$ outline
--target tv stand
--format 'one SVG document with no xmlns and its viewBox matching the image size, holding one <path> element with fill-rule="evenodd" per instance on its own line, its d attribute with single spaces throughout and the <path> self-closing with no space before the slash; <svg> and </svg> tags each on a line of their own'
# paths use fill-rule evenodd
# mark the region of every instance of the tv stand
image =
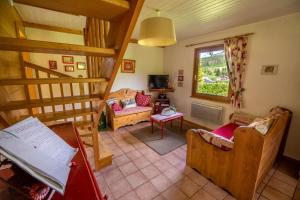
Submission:
<svg viewBox="0 0 300 200">
<path fill-rule="evenodd" d="M 176 90 L 173 88 L 168 88 L 166 89 L 149 89 L 150 92 L 156 92 L 165 93 L 169 92 L 173 92 Z"/>
<path fill-rule="evenodd" d="M 149 89 L 150 92 L 159 92 L 158 98 L 155 100 L 154 105 L 154 114 L 160 114 L 164 108 L 166 108 L 170 106 L 170 101 L 167 97 L 166 93 L 170 92 L 174 92 L 175 91 L 174 88 L 168 88 L 166 89 Z"/>
</svg>

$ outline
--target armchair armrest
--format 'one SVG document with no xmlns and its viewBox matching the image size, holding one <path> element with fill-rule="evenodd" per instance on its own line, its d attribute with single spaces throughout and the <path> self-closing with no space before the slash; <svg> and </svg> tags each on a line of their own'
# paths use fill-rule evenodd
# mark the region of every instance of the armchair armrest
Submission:
<svg viewBox="0 0 300 200">
<path fill-rule="evenodd" d="M 235 123 L 241 125 L 248 125 L 253 122 L 255 118 L 256 118 L 258 117 L 250 114 L 249 114 L 241 112 L 235 112 L 231 114 L 229 118 L 230 120 L 230 122 Z"/>
<path fill-rule="evenodd" d="M 197 134 L 204 140 L 208 143 L 213 145 L 225 151 L 228 151 L 232 149 L 234 144 L 232 140 L 226 138 L 209 131 L 202 129 L 193 129 L 194 134 Z"/>
</svg>

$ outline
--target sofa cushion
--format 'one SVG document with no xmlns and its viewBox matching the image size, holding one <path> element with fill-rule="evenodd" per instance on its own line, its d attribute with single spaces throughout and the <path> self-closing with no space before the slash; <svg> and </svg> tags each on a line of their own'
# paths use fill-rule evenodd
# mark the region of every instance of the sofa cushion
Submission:
<svg viewBox="0 0 300 200">
<path fill-rule="evenodd" d="M 116 118 L 117 117 L 124 116 L 128 115 L 142 112 L 151 111 L 152 109 L 152 107 L 146 107 L 136 106 L 138 107 L 128 108 L 124 109 L 120 111 L 115 111 L 114 113 Z"/>
<path fill-rule="evenodd" d="M 255 129 L 263 135 L 266 135 L 268 131 L 271 127 L 274 121 L 274 117 L 265 117 L 267 118 L 259 119 L 253 120 L 255 121 L 247 126 L 253 128 Z"/>
<path fill-rule="evenodd" d="M 111 98 L 106 101 L 107 105 L 111 107 L 114 103 L 118 103 L 118 100 L 115 98 Z"/>
<path fill-rule="evenodd" d="M 140 92 L 138 92 L 135 98 L 136 102 L 138 106 L 149 106 L 151 101 L 151 95 L 146 95 Z"/>
<path fill-rule="evenodd" d="M 129 98 L 131 99 L 127 99 L 121 100 L 122 104 L 124 109 L 131 108 L 133 108 L 137 106 L 136 102 L 134 98 Z"/>
<path fill-rule="evenodd" d="M 234 131 L 238 126 L 239 128 L 239 125 L 235 123 L 229 123 L 227 124 L 222 126 L 217 129 L 213 130 L 212 132 L 227 139 L 232 139 L 233 137 Z"/>
<path fill-rule="evenodd" d="M 203 138 L 201 139 L 203 139 L 208 143 L 213 145 L 223 150 L 228 151 L 232 149 L 234 144 L 233 141 L 221 136 L 216 134 L 212 132 L 201 129 L 194 130 L 194 132 L 198 134 Z"/>
<path fill-rule="evenodd" d="M 113 111 L 121 111 L 122 109 L 122 107 L 117 103 L 113 103 L 111 107 Z"/>
</svg>

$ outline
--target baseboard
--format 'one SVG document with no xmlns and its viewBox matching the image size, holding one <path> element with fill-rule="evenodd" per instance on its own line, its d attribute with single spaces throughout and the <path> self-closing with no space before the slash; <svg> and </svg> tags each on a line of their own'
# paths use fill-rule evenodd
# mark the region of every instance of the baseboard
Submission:
<svg viewBox="0 0 300 200">
<path fill-rule="evenodd" d="M 207 127 L 201 125 L 188 120 L 184 119 L 184 122 L 191 125 L 196 127 L 199 128 L 204 129 L 210 131 L 214 130 Z"/>
<path fill-rule="evenodd" d="M 300 170 L 300 160 L 297 160 L 288 156 L 284 155 L 283 154 L 282 159 L 287 161 L 298 167 Z"/>
</svg>

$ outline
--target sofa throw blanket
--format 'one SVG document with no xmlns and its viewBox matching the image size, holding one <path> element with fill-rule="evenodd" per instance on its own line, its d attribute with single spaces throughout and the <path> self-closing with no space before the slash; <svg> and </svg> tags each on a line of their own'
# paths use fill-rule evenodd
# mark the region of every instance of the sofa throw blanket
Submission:
<svg viewBox="0 0 300 200">
<path fill-rule="evenodd" d="M 201 129 L 194 129 L 193 131 L 201 136 L 206 142 L 215 146 L 225 151 L 228 151 L 232 149 L 234 144 L 232 140 L 226 139 L 226 138 L 213 133 L 212 132 Z"/>
</svg>

